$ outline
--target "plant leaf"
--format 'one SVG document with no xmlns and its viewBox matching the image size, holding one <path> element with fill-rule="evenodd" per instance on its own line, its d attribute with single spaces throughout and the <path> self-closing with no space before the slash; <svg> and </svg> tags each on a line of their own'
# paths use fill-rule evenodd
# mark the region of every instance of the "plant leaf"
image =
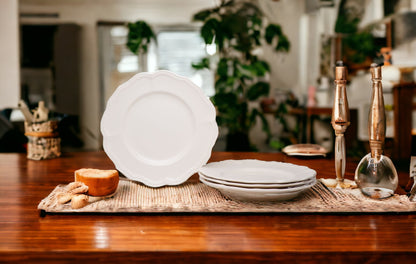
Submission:
<svg viewBox="0 0 416 264">
<path fill-rule="evenodd" d="M 270 127 L 268 123 L 268 122 L 263 113 L 258 110 L 259 109 L 254 108 L 251 112 L 249 120 L 250 126 L 253 126 L 256 122 L 256 118 L 259 117 L 262 123 L 262 129 L 267 135 L 269 138 L 271 135 Z"/>
<path fill-rule="evenodd" d="M 275 48 L 276 51 L 288 52 L 290 49 L 290 43 L 287 37 L 283 32 L 280 26 L 275 24 L 269 24 L 266 29 L 265 38 L 268 44 L 272 44 L 273 40 L 277 37 L 277 45 Z"/>
<path fill-rule="evenodd" d="M 249 120 L 250 126 L 253 126 L 256 122 L 256 118 L 258 115 L 259 111 L 257 109 L 253 109 L 250 115 Z"/>
<path fill-rule="evenodd" d="M 127 25 L 128 29 L 128 33 L 126 46 L 128 47 L 130 51 L 136 54 L 139 52 L 143 52 L 146 53 L 147 51 L 148 45 L 151 41 L 152 39 L 156 41 L 156 37 L 151 28 L 146 22 L 140 20 L 133 23 L 128 23 Z"/>
<path fill-rule="evenodd" d="M 214 105 L 216 105 L 220 110 L 220 108 L 222 109 L 237 105 L 237 98 L 236 94 L 232 93 L 216 93 L 212 98 Z"/>
<path fill-rule="evenodd" d="M 217 73 L 220 77 L 226 77 L 228 74 L 228 60 L 226 58 L 222 58 L 222 60 L 221 58 L 218 64 Z"/>
<path fill-rule="evenodd" d="M 203 58 L 200 62 L 196 63 L 192 63 L 192 67 L 195 69 L 200 70 L 205 68 L 210 69 L 210 59 L 207 57 Z"/>
<path fill-rule="evenodd" d="M 263 113 L 259 111 L 257 115 L 259 116 L 261 121 L 262 121 L 262 129 L 267 135 L 269 139 L 271 137 L 271 133 L 269 124 Z"/>
<path fill-rule="evenodd" d="M 202 26 L 201 31 L 201 36 L 206 44 L 212 44 L 214 37 L 218 31 L 219 25 L 220 22 L 217 19 L 211 18 Z"/>
<path fill-rule="evenodd" d="M 241 65 L 241 66 L 244 70 L 249 71 L 252 76 L 263 76 L 268 72 L 270 71 L 270 68 L 267 62 L 260 60 L 248 65 Z"/>
<path fill-rule="evenodd" d="M 278 43 L 275 49 L 277 51 L 288 52 L 290 49 L 290 43 L 286 36 L 284 35 L 283 35 L 279 37 Z"/>
<path fill-rule="evenodd" d="M 266 82 L 257 82 L 248 89 L 247 94 L 247 98 L 252 101 L 255 100 L 264 95 L 265 96 L 269 94 L 270 86 L 270 84 Z"/>
<path fill-rule="evenodd" d="M 224 77 L 221 77 L 217 79 L 215 83 L 215 89 L 216 93 L 222 93 L 226 91 L 227 86 L 226 82 L 228 78 Z"/>
<path fill-rule="evenodd" d="M 276 35 L 278 37 L 282 35 L 282 31 L 280 26 L 275 24 L 271 24 L 266 27 L 265 36 L 265 38 L 268 44 L 271 44 L 273 40 L 273 39 Z"/>
</svg>

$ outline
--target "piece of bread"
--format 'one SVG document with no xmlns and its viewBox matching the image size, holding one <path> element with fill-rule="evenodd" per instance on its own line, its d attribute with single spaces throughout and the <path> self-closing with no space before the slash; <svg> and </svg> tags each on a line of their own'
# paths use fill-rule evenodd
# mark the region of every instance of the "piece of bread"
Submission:
<svg viewBox="0 0 416 264">
<path fill-rule="evenodd" d="M 79 209 L 87 205 L 88 205 L 89 201 L 89 197 L 87 195 L 81 194 L 75 194 L 77 195 L 73 195 L 71 201 L 71 208 L 75 209 Z"/>
<path fill-rule="evenodd" d="M 84 184 L 88 186 L 88 195 L 95 196 L 104 196 L 109 195 L 115 192 L 118 186 L 119 179 L 119 175 L 117 170 L 104 170 L 87 168 L 83 168 L 75 171 L 75 181 L 83 182 Z"/>
</svg>

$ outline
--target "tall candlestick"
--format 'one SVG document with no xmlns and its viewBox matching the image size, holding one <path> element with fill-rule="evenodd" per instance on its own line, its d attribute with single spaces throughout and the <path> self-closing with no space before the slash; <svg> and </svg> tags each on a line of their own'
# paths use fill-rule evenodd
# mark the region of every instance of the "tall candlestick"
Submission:
<svg viewBox="0 0 416 264">
<path fill-rule="evenodd" d="M 338 184 L 342 186 L 344 181 L 345 168 L 346 160 L 346 156 L 345 139 L 344 134 L 347 128 L 350 124 L 349 110 L 347 97 L 346 90 L 346 80 L 347 70 L 342 61 L 338 61 L 336 65 L 335 72 L 335 88 L 333 110 L 331 123 L 335 132 L 335 161 L 336 177 Z"/>
</svg>

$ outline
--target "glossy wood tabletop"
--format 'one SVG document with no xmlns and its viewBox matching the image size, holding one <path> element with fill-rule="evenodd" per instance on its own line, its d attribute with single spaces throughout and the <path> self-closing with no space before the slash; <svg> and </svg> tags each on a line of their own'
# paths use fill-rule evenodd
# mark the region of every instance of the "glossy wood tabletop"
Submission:
<svg viewBox="0 0 416 264">
<path fill-rule="evenodd" d="M 52 191 L 56 185 L 73 181 L 74 170 L 85 167 L 105 169 L 113 169 L 114 165 L 103 152 L 82 152 L 80 153 L 65 153 L 58 159 L 39 161 L 27 160 L 24 154 L 0 154 L 0 263 L 15 262 L 29 263 L 33 262 L 44 263 L 49 261 L 67 263 L 75 263 L 86 261 L 117 263 L 133 262 L 154 263 L 222 263 L 279 262 L 354 263 L 416 263 L 416 214 L 410 214 L 203 214 L 178 213 L 138 214 L 51 214 L 41 217 L 37 208 L 38 203 Z M 229 159 L 258 158 L 256 159 L 284 161 L 307 166 L 318 171 L 318 177 L 334 178 L 334 161 L 330 158 L 291 158 L 282 154 L 236 153 L 214 152 L 210 161 Z M 352 178 L 357 162 L 348 161 L 346 177 Z M 197 177 L 193 176 L 190 180 L 197 181 Z"/>
</svg>

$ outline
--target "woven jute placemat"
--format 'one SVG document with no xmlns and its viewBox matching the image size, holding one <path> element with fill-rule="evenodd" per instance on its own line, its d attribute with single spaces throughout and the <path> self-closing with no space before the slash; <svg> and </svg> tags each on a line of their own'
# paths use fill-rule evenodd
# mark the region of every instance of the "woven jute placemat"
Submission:
<svg viewBox="0 0 416 264">
<path fill-rule="evenodd" d="M 96 213 L 113 213 L 176 212 L 199 213 L 234 213 L 238 212 L 251 213 L 339 213 L 380 213 L 403 212 L 416 212 L 416 202 L 412 202 L 404 195 L 395 195 L 389 198 L 381 200 L 374 200 L 363 195 L 359 189 L 329 189 L 319 182 L 310 189 L 304 192 L 291 201 L 262 203 L 254 202 L 244 202 L 230 199 L 224 196 L 217 190 L 199 182 L 181 184 L 183 185 L 157 188 L 148 187 L 139 183 L 127 180 L 120 180 L 119 187 L 113 196 L 105 198 L 90 197 L 88 205 L 80 209 L 72 209 L 70 204 L 58 204 L 56 194 L 64 189 L 66 185 L 59 185 L 45 198 L 39 204 L 37 208 L 47 213 L 77 213 L 81 212 Z"/>
</svg>

